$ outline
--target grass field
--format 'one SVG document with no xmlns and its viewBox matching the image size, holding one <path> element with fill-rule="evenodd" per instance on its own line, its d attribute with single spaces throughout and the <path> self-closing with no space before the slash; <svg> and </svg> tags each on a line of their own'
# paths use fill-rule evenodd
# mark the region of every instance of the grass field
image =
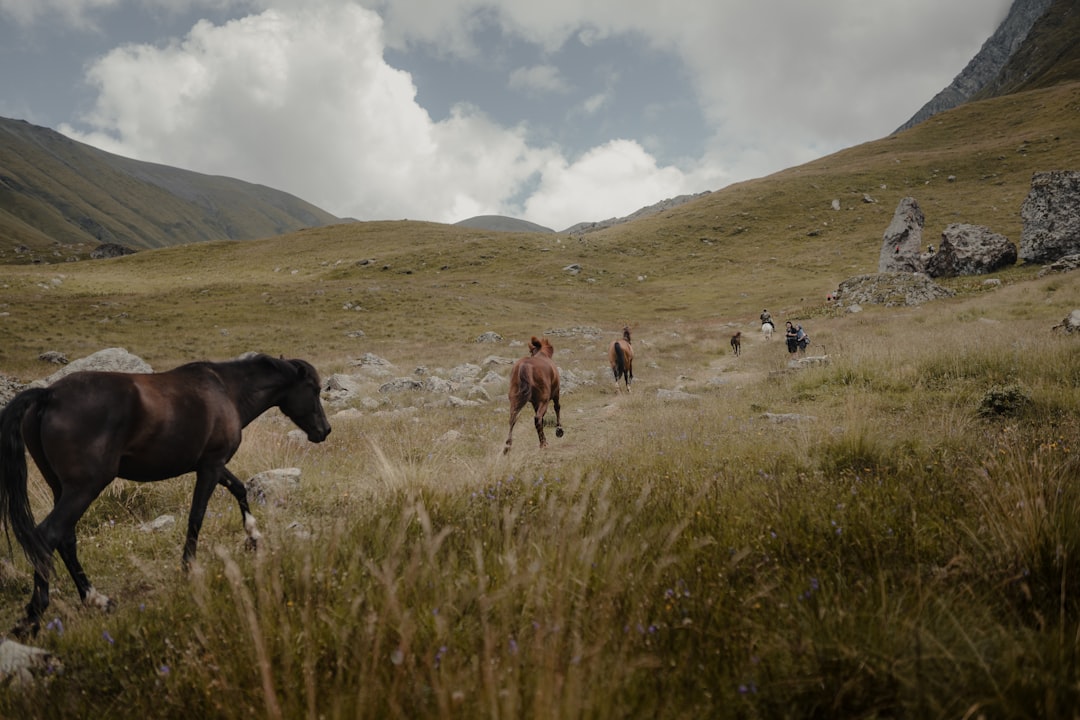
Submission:
<svg viewBox="0 0 1080 720">
<path fill-rule="evenodd" d="M 301 485 L 285 497 L 254 508 L 267 542 L 248 553 L 235 504 L 222 490 L 212 499 L 194 572 L 183 574 L 179 557 L 193 478 L 142 486 L 119 481 L 93 505 L 79 526 L 80 555 L 95 585 L 120 603 L 109 616 L 81 607 L 69 578 L 57 578 L 47 626 L 35 642 L 60 657 L 64 671 L 32 686 L 0 690 L 2 717 L 665 717 L 1073 717 L 1080 704 L 1080 491 L 1077 487 L 1080 372 L 1077 338 L 1050 331 L 1080 304 L 1080 279 L 1021 266 L 996 274 L 1000 286 L 969 278 L 946 282 L 958 295 L 922 306 L 843 312 L 823 300 L 841 279 L 875 270 L 882 234 L 900 197 L 913 193 L 928 212 L 927 242 L 949 221 L 978 221 L 1019 241 L 1019 209 L 1033 170 L 1078 166 L 1077 85 L 962 108 L 904 134 L 711 195 L 653 218 L 583 237 L 488 233 L 414 222 L 357 223 L 249 243 L 217 243 L 149 252 L 105 262 L 0 267 L 0 371 L 26 381 L 51 372 L 36 355 L 58 349 L 73 359 L 110 345 L 125 347 L 161 370 L 195 358 L 225 359 L 250 349 L 311 359 L 325 377 L 369 351 L 393 363 L 399 376 L 523 354 L 529 335 L 550 334 L 559 366 L 584 382 L 562 399 L 565 436 L 541 452 L 526 417 L 507 456 L 505 384 L 479 407 L 451 407 L 444 395 L 368 393 L 378 408 L 339 418 L 325 444 L 297 442 L 276 412 L 253 422 L 231 467 L 241 479 L 278 466 L 301 468 Z M 755 320 L 762 308 L 805 325 L 826 364 L 792 371 L 782 339 L 761 340 Z M 15 624 L 30 593 L 30 568 L 15 550 L 0 567 L 0 626 Z M 606 348 L 625 322 L 634 326 L 635 384 L 632 394 L 617 394 L 606 367 Z M 46 488 L 35 474 L 30 481 L 39 518 L 50 507 Z M 139 527 L 165 513 L 178 518 L 172 530 L 146 533 Z M 741 358 L 732 356 L 727 338 L 738 329 L 747 336 Z M 496 346 L 473 341 L 486 330 L 504 336 Z"/>
</svg>

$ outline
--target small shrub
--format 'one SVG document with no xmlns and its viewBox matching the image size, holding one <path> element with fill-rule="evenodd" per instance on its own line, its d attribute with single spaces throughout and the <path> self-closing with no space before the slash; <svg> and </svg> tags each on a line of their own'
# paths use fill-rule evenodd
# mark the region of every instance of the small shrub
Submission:
<svg viewBox="0 0 1080 720">
<path fill-rule="evenodd" d="M 978 414 L 982 417 L 1019 417 L 1031 403 L 1030 394 L 1022 387 L 1016 384 L 994 385 L 985 393 L 978 409 Z"/>
</svg>

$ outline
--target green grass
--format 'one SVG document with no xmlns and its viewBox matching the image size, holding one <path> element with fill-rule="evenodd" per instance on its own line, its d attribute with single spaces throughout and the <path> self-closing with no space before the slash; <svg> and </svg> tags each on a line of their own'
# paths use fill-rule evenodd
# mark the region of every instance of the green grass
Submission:
<svg viewBox="0 0 1080 720">
<path fill-rule="evenodd" d="M 1080 373 L 1076 339 L 1049 330 L 1080 305 L 1080 280 L 1022 266 L 999 273 L 996 289 L 975 280 L 949 281 L 957 296 L 918 307 L 840 312 L 822 300 L 840 279 L 875 269 L 881 236 L 909 176 L 938 221 L 959 212 L 1015 235 L 1030 155 L 1009 154 L 993 180 L 921 183 L 962 166 L 987 175 L 1004 148 L 1048 130 L 1023 126 L 1021 105 L 962 109 L 988 128 L 979 142 L 955 140 L 956 117 L 728 190 L 646 220 L 577 240 L 547 235 L 486 233 L 421 223 L 360 223 L 249 243 L 211 243 L 92 263 L 0 268 L 3 372 L 27 380 L 50 373 L 36 354 L 54 348 L 75 358 L 106 346 L 124 346 L 161 369 L 195 358 L 223 359 L 251 349 L 310 358 L 324 374 L 356 371 L 349 362 L 370 351 L 393 362 L 396 377 L 522 354 L 528 336 L 551 331 L 557 364 L 587 382 L 563 398 L 566 435 L 541 452 L 526 416 L 506 457 L 505 382 L 479 407 L 450 408 L 442 396 L 424 393 L 384 395 L 364 384 L 379 408 L 352 419 L 332 417 L 334 432 L 319 446 L 288 439 L 289 423 L 273 412 L 253 423 L 231 468 L 243 479 L 272 467 L 300 467 L 302 484 L 288 496 L 253 508 L 266 539 L 259 553 L 246 552 L 235 502 L 222 490 L 211 500 L 196 570 L 184 575 L 179 560 L 193 478 L 141 486 L 121 481 L 96 501 L 79 526 L 80 554 L 94 585 L 120 603 L 111 616 L 81 608 L 69 578 L 60 575 L 39 643 L 63 659 L 63 672 L 31 687 L 0 689 L 2 717 L 792 717 L 1071 717 L 1078 702 L 1080 496 L 1075 489 Z M 755 320 L 762 307 L 804 324 L 829 364 L 792 371 L 781 339 L 761 340 Z M 16 554 L 0 567 L 0 627 L 18 620 L 31 590 L 28 564 Z M 616 393 L 606 366 L 606 345 L 627 321 L 634 326 L 635 386 L 631 395 Z M 979 412 L 989 392 L 1013 385 L 1031 400 L 1016 413 Z M 178 520 L 174 529 L 149 534 L 138 527 L 166 512 Z M 1038 96 L 1044 105 L 1076 103 L 1076 86 Z M 35 473 L 31 492 L 39 518 L 49 507 L 49 494 Z M 1075 163 L 1076 131 L 1061 132 L 1062 160 Z M 737 329 L 745 334 L 742 357 L 732 357 L 727 338 Z M 495 346 L 473 342 L 488 329 L 505 337 Z M 665 401 L 660 390 L 685 390 L 691 399 Z M 839 221 L 827 207 L 833 196 L 845 199 Z M 828 231 L 813 238 L 804 231 L 827 218 Z M 863 191 L 879 197 L 878 205 L 861 205 Z"/>
</svg>

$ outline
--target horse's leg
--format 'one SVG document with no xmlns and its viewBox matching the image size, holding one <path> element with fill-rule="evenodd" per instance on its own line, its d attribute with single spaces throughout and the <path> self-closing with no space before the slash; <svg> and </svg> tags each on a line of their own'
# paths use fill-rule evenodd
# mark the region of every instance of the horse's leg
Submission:
<svg viewBox="0 0 1080 720">
<path fill-rule="evenodd" d="M 538 403 L 534 402 L 533 405 L 535 411 L 534 416 L 534 423 L 541 448 L 547 447 L 547 443 L 543 428 L 543 418 L 546 413 L 548 401 L 543 400 Z"/>
<path fill-rule="evenodd" d="M 242 482 L 225 467 L 218 482 L 225 487 L 236 499 L 242 516 L 242 521 L 247 537 L 246 545 L 251 549 L 256 549 L 262 537 L 257 528 L 256 520 L 249 508 L 246 488 Z"/>
<path fill-rule="evenodd" d="M 77 557 L 77 543 L 74 528 L 59 544 L 57 549 L 79 593 L 81 601 L 87 606 L 110 612 L 116 607 L 115 601 L 97 590 L 89 580 Z"/>
<path fill-rule="evenodd" d="M 91 480 L 81 483 L 69 483 L 66 492 L 60 494 L 53 508 L 35 529 L 49 558 L 55 550 L 59 550 L 62 558 L 75 583 L 83 603 L 110 610 L 115 604 L 106 596 L 97 592 L 88 579 L 77 558 L 75 539 L 75 526 L 91 503 L 113 478 L 109 477 L 105 482 Z M 37 633 L 42 618 L 50 603 L 50 580 L 47 569 L 36 568 L 34 574 L 34 589 L 27 610 L 26 627 L 32 633 Z M 54 486 L 54 498 L 57 493 Z"/>
<path fill-rule="evenodd" d="M 503 453 L 507 454 L 510 450 L 512 443 L 512 434 L 518 415 L 523 407 L 523 404 L 519 404 L 516 402 L 512 402 L 509 423 L 509 431 Z"/>
<path fill-rule="evenodd" d="M 189 568 L 196 555 L 197 542 L 209 500 L 222 477 L 223 465 L 200 467 L 196 474 L 196 482 L 189 517 L 187 533 L 182 559 L 183 565 L 185 569 Z"/>
<path fill-rule="evenodd" d="M 560 403 L 558 394 L 554 394 L 551 399 L 552 406 L 555 412 L 556 418 L 556 437 L 562 437 L 564 433 L 561 423 L 560 410 Z M 629 387 L 626 388 L 629 392 Z"/>
</svg>

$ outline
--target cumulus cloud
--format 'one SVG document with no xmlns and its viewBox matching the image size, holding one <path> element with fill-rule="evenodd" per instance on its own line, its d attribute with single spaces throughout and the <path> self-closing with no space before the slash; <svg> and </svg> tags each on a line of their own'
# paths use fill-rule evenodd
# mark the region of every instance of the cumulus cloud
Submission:
<svg viewBox="0 0 1080 720">
<path fill-rule="evenodd" d="M 907 0 L 903 8 L 858 0 L 762 0 L 758 2 L 671 0 L 659 7 L 653 0 L 405 0 L 179 0 L 183 8 L 232 8 L 232 22 L 201 21 L 173 41 L 119 46 L 88 65 L 96 100 L 78 125 L 59 128 L 73 137 L 128 156 L 259 182 L 294 193 L 338 215 L 370 219 L 404 217 L 448 221 L 483 213 L 513 214 L 554 228 L 624 214 L 661 199 L 775 171 L 890 132 L 953 78 L 1003 18 L 1011 0 Z M 531 48 L 532 58 L 498 69 L 518 98 L 560 98 L 565 128 L 539 132 L 526 113 L 516 120 L 503 111 L 496 120 L 483 92 L 441 108 L 437 122 L 419 101 L 412 76 L 387 62 L 388 48 L 403 55 L 417 49 L 470 67 L 493 65 L 515 47 Z M 676 59 L 689 97 L 677 108 L 704 118 L 703 156 L 659 162 L 649 151 L 672 145 L 662 137 L 666 105 L 651 103 L 632 75 L 605 83 L 598 67 L 575 67 L 573 60 L 613 47 L 612 37 L 625 52 L 641 47 Z M 95 13 L 132 0 L 0 0 L 0 14 L 40 22 L 44 12 L 90 23 Z M 572 150 L 553 143 L 570 134 L 594 139 Z M 619 121 L 630 115 L 649 122 L 637 135 Z M 154 7 L 167 8 L 171 0 L 148 0 Z"/>
<path fill-rule="evenodd" d="M 297 15 L 272 9 L 218 26 L 202 20 L 183 39 L 164 46 L 134 45 L 114 49 L 90 68 L 89 77 L 98 90 L 97 103 L 83 120 L 96 130 L 84 133 L 67 125 L 60 129 L 71 137 L 119 154 L 214 174 L 225 174 L 263 183 L 298 195 L 341 216 L 371 219 L 408 217 L 450 222 L 481 213 L 523 214 L 546 225 L 566 226 L 582 219 L 568 214 L 578 207 L 552 198 L 560 187 L 579 193 L 584 183 L 570 180 L 578 170 L 598 176 L 603 157 L 617 157 L 616 167 L 634 174 L 640 188 L 673 186 L 679 171 L 659 169 L 638 151 L 633 163 L 608 150 L 575 164 L 564 160 L 556 149 L 529 146 L 523 127 L 501 128 L 475 107 L 459 103 L 445 120 L 436 123 L 418 103 L 410 76 L 384 62 L 380 16 L 353 5 L 326 6 Z M 513 200 L 527 182 L 554 171 L 559 177 L 542 181 L 545 196 L 535 209 L 517 206 Z M 594 201 L 587 209 L 603 214 L 633 210 L 627 204 L 649 194 L 637 191 L 621 199 L 612 193 Z M 642 173 L 658 175 L 660 183 L 641 178 Z"/>
<path fill-rule="evenodd" d="M 614 140 L 590 151 L 572 164 L 560 157 L 552 157 L 542 170 L 542 180 L 538 189 L 531 195 L 526 204 L 526 218 L 562 218 L 555 228 L 561 229 L 582 220 L 600 220 L 627 214 L 663 199 L 696 191 L 692 189 L 689 178 L 681 171 L 671 167 L 659 168 L 654 158 L 637 143 L 629 140 Z M 622 212 L 611 213 L 611 208 L 623 208 Z"/>
</svg>

